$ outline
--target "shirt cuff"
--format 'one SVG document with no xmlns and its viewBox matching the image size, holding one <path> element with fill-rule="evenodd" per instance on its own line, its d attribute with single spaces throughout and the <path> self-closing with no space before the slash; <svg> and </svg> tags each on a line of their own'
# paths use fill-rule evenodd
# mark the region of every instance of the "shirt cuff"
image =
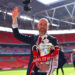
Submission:
<svg viewBox="0 0 75 75">
<path fill-rule="evenodd" d="M 12 24 L 12 28 L 18 28 L 18 24 Z"/>
</svg>

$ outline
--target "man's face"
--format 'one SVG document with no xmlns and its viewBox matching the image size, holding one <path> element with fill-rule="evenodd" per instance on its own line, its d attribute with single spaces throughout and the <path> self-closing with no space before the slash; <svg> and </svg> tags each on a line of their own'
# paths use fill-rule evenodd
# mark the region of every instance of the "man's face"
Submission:
<svg viewBox="0 0 75 75">
<path fill-rule="evenodd" d="M 47 32 L 48 28 L 47 21 L 45 19 L 41 19 L 39 23 L 38 24 L 38 28 L 39 32 L 45 34 Z"/>
</svg>

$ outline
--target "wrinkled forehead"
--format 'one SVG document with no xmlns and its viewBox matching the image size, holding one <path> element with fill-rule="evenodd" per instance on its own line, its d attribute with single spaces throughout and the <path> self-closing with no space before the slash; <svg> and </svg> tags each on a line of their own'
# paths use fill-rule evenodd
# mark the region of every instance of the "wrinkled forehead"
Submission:
<svg viewBox="0 0 75 75">
<path fill-rule="evenodd" d="M 46 23 L 48 26 L 48 20 L 46 19 L 41 19 L 40 18 L 39 23 Z"/>
</svg>

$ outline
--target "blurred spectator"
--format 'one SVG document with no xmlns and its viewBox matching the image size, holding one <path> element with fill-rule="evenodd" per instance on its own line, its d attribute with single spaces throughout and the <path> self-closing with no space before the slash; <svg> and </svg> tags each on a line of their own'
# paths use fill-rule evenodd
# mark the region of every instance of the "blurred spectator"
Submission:
<svg viewBox="0 0 75 75">
<path fill-rule="evenodd" d="M 58 75 L 58 70 L 61 69 L 63 75 L 64 75 L 63 65 L 67 62 L 66 56 L 64 54 L 63 50 L 63 46 L 60 46 L 59 55 L 58 63 L 57 74 Z"/>
<path fill-rule="evenodd" d="M 75 49 L 72 50 L 71 59 L 72 63 L 75 69 Z"/>
</svg>

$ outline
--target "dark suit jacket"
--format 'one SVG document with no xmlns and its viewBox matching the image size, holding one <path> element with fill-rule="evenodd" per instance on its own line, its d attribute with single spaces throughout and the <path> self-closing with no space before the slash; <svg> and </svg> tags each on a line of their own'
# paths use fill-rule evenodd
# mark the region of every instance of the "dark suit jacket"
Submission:
<svg viewBox="0 0 75 75">
<path fill-rule="evenodd" d="M 14 28 L 13 31 L 14 36 L 19 40 L 26 43 L 31 44 L 31 46 L 35 45 L 39 35 L 34 35 L 30 36 L 26 35 L 23 35 L 19 33 L 18 28 Z M 46 38 L 50 40 L 48 41 L 51 42 L 54 46 L 58 45 L 57 40 L 57 39 L 51 36 L 49 36 Z M 30 60 L 28 66 L 27 75 L 29 75 L 30 71 L 30 67 L 32 60 L 33 62 L 33 58 L 32 49 L 31 51 Z"/>
<path fill-rule="evenodd" d="M 63 54 L 65 53 L 60 50 L 59 51 L 59 55 L 58 64 L 58 68 L 61 68 L 67 61 L 67 59 L 65 55 Z"/>
</svg>

